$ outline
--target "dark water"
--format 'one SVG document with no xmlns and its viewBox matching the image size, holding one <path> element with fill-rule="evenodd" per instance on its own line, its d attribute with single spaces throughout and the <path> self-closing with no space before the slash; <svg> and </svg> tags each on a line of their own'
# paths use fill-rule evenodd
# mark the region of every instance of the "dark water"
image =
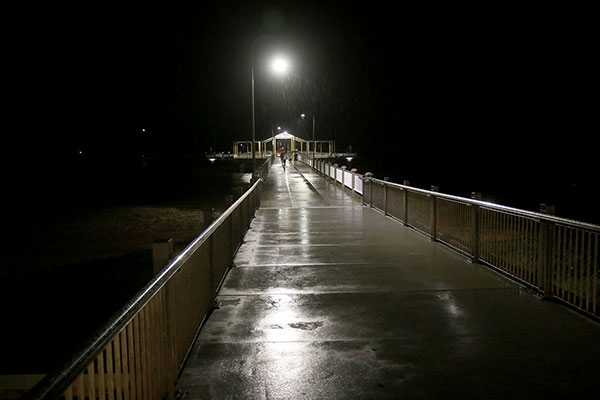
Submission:
<svg viewBox="0 0 600 400">
<path fill-rule="evenodd" d="M 402 165 L 401 160 L 380 159 L 374 156 L 359 156 L 351 159 L 342 158 L 333 161 L 341 165 L 346 165 L 348 169 L 355 168 L 361 173 L 370 172 L 374 173 L 376 178 L 389 177 L 392 182 L 401 183 L 405 180 L 409 180 L 411 186 L 428 189 L 433 185 L 439 186 L 439 192 L 465 197 L 470 197 L 472 191 L 482 192 L 483 200 L 531 211 L 539 211 L 540 203 L 555 205 L 557 216 L 600 225 L 600 209 L 598 202 L 595 173 L 589 168 L 574 174 L 547 171 L 529 167 L 521 167 L 490 168 L 485 165 L 455 165 L 449 164 L 444 167 L 431 166 L 425 161 L 420 165 Z"/>
<path fill-rule="evenodd" d="M 20 260 L 19 255 L 28 252 L 44 252 L 44 245 L 33 239 L 41 233 L 55 231 L 64 219 L 77 220 L 77 216 L 96 212 L 116 206 L 160 206 L 190 209 L 224 211 L 231 199 L 240 196 L 248 185 L 247 181 L 252 168 L 252 162 L 232 160 L 211 162 L 197 158 L 174 159 L 141 159 L 126 163 L 107 160 L 58 166 L 53 165 L 32 175 L 32 184 L 23 185 L 12 200 L 4 219 L 6 231 L 11 233 L 3 251 L 6 256 L 0 272 L 0 301 L 2 305 L 3 327 L 0 335 L 5 343 L 10 343 L 0 359 L 0 374 L 31 373 L 45 373 L 59 365 L 152 278 L 152 261 L 151 250 L 133 250 L 127 254 L 110 258 L 78 262 L 73 264 L 38 268 L 9 260 Z"/>
<path fill-rule="evenodd" d="M 241 180 L 242 175 L 251 173 L 252 163 L 244 160 L 222 160 L 211 162 L 201 157 L 195 158 L 142 158 L 127 160 L 98 159 L 94 160 L 74 160 L 69 163 L 38 168 L 28 179 L 21 178 L 19 184 L 25 192 L 20 197 L 30 197 L 23 200 L 57 213 L 62 210 L 77 210 L 83 207 L 98 207 L 114 205 L 162 205 L 185 204 L 193 206 L 215 205 L 220 208 L 223 195 L 238 192 L 245 186 Z M 31 182 L 25 186 L 24 181 Z"/>
</svg>

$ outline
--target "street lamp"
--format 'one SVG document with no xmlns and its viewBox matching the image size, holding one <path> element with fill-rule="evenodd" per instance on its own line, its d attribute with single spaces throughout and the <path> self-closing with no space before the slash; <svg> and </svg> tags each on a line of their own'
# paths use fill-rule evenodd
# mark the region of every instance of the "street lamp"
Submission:
<svg viewBox="0 0 600 400">
<path fill-rule="evenodd" d="M 256 135 L 256 130 L 255 123 L 256 119 L 255 114 L 255 88 L 254 67 L 253 63 L 254 59 L 253 54 L 255 44 L 260 40 L 268 37 L 263 36 L 256 39 L 252 45 L 251 52 L 251 77 L 252 99 L 252 150 L 253 170 L 253 174 L 256 169 L 255 147 Z M 275 72 L 279 74 L 283 74 L 287 71 L 289 67 L 289 63 L 285 57 L 281 56 L 277 56 L 272 60 L 271 65 L 271 69 Z"/>
</svg>

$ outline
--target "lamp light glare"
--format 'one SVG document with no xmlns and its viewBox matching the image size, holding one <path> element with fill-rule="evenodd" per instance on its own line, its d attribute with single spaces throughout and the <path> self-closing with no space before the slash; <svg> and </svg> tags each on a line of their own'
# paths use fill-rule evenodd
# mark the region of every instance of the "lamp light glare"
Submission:
<svg viewBox="0 0 600 400">
<path fill-rule="evenodd" d="M 272 67 L 275 72 L 279 73 L 283 73 L 287 71 L 289 66 L 289 64 L 287 60 L 281 57 L 278 57 L 273 60 Z"/>
</svg>

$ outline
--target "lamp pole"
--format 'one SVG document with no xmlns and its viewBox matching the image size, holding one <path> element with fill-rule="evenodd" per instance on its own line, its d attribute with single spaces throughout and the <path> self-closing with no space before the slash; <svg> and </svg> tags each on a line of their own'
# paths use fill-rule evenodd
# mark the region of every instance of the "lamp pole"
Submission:
<svg viewBox="0 0 600 400">
<path fill-rule="evenodd" d="M 313 113 L 312 124 L 312 130 L 313 148 L 313 164 L 314 166 L 315 156 L 316 147 L 315 136 L 315 117 Z"/>
<path fill-rule="evenodd" d="M 313 113 L 312 118 L 312 135 L 313 145 L 312 156 L 314 162 L 315 156 L 316 147 L 315 138 L 315 116 Z M 301 113 L 300 116 L 301 118 L 305 118 L 306 114 L 305 113 Z"/>
<path fill-rule="evenodd" d="M 252 150 L 253 170 L 253 174 L 256 169 L 255 150 L 255 90 L 254 69 L 252 65 L 251 70 L 251 77 L 252 99 Z"/>
</svg>

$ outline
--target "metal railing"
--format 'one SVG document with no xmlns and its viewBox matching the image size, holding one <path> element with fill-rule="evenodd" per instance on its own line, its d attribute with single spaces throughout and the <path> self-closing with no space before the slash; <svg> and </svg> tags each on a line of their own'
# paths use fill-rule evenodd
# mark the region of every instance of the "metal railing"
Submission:
<svg viewBox="0 0 600 400">
<path fill-rule="evenodd" d="M 257 178 L 265 179 L 268 175 L 271 166 L 274 158 L 273 155 L 269 155 L 263 162 L 259 167 L 257 167 L 253 174 L 254 177 Z"/>
<path fill-rule="evenodd" d="M 479 200 L 480 196 L 474 193 L 474 198 L 466 198 L 439 193 L 435 186 L 430 190 L 417 189 L 406 184 L 399 184 L 373 178 L 370 174 L 362 175 L 322 160 L 305 159 L 303 161 L 331 179 L 362 195 L 364 204 L 373 207 L 424 234 L 466 255 L 473 261 L 486 264 L 539 291 L 546 298 L 556 298 L 592 316 L 600 317 L 600 264 L 599 260 L 600 226 L 557 217 L 551 215 L 517 209 Z"/>
<path fill-rule="evenodd" d="M 174 387 L 180 370 L 199 330 L 213 305 L 216 294 L 228 270 L 233 265 L 233 258 L 260 202 L 262 180 L 258 179 L 248 191 L 244 194 L 174 259 L 144 288 L 107 323 L 96 334 L 79 353 L 75 355 L 69 363 L 58 371 L 48 375 L 25 395 L 29 399 L 106 399 L 110 400 L 174 398 Z M 256 171 L 255 176 L 264 177 L 268 171 L 269 159 Z"/>
<path fill-rule="evenodd" d="M 367 177 L 364 182 L 364 203 L 374 207 L 427 235 L 433 240 L 441 242 L 469 256 L 473 261 L 488 264 L 541 291 L 547 299 L 553 296 L 592 315 L 600 315 L 599 281 L 600 271 L 598 256 L 600 226 L 570 220 L 541 213 L 531 212 L 481 201 L 475 198 L 470 199 L 438 193 L 435 187 L 428 191 Z"/>
<path fill-rule="evenodd" d="M 347 170 L 346 166 L 338 167 L 338 164 L 333 164 L 321 159 L 314 159 L 304 156 L 300 156 L 299 159 L 306 164 L 312 167 L 324 175 L 341 184 L 351 190 L 362 195 L 363 191 L 363 183 L 364 175 L 358 173 L 355 169 Z"/>
</svg>

